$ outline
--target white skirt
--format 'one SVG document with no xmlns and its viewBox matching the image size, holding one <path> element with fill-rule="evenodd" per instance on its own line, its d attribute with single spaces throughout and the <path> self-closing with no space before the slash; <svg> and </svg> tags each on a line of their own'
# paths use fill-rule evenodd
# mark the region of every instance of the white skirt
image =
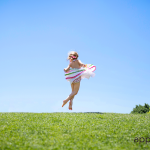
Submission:
<svg viewBox="0 0 150 150">
<path fill-rule="evenodd" d="M 90 77 L 94 77 L 95 75 L 94 71 L 96 70 L 96 66 L 95 66 L 91 64 L 87 64 L 86 67 L 83 67 L 79 69 L 75 68 L 69 68 L 71 69 L 67 72 L 65 72 L 65 79 L 71 83 L 71 85 L 73 81 L 81 76 L 81 79 L 87 78 L 88 80 Z"/>
</svg>

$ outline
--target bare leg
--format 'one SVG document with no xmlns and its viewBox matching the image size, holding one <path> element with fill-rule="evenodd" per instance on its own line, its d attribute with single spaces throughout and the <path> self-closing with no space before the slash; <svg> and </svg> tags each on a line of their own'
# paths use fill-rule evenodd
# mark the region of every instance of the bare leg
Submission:
<svg viewBox="0 0 150 150">
<path fill-rule="evenodd" d="M 72 98 L 69 103 L 69 110 L 72 110 L 73 99 L 75 98 Z"/>
<path fill-rule="evenodd" d="M 76 83 L 74 83 L 74 91 L 72 91 L 72 92 L 67 99 L 63 101 L 63 103 L 62 107 L 70 100 L 73 98 L 74 98 L 74 96 L 78 93 L 80 85 L 80 82 Z"/>
<path fill-rule="evenodd" d="M 73 100 L 73 98 L 72 98 L 69 103 L 69 110 L 72 110 Z"/>
<path fill-rule="evenodd" d="M 72 110 L 72 106 L 74 97 L 70 100 L 69 105 L 69 110 Z M 72 92 L 74 91 L 74 83 L 71 84 Z"/>
</svg>

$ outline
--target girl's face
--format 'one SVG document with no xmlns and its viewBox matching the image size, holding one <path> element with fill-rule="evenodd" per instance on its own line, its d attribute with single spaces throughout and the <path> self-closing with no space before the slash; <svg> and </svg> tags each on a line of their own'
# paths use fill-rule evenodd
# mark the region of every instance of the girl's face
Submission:
<svg viewBox="0 0 150 150">
<path fill-rule="evenodd" d="M 72 55 L 70 55 L 69 58 L 70 62 L 73 60 Z"/>
<path fill-rule="evenodd" d="M 74 55 L 70 54 L 69 58 L 70 62 L 73 60 L 72 56 Z"/>
<path fill-rule="evenodd" d="M 73 54 L 70 54 L 69 58 L 70 62 L 74 59 L 73 58 L 72 56 L 76 57 L 76 58 L 78 57 Z"/>
</svg>

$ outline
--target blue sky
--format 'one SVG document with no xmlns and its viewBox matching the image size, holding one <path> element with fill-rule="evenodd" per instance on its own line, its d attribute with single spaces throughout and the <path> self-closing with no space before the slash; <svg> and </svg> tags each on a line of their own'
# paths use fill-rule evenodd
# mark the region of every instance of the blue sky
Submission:
<svg viewBox="0 0 150 150">
<path fill-rule="evenodd" d="M 103 112 L 126 113 L 130 113 L 135 105 L 147 103 L 150 104 L 150 8 L 150 2 L 147 0 L 142 1 L 138 0 L 128 0 L 124 1 L 116 0 L 80 0 L 72 1 L 66 0 L 62 1 L 36 0 L 31 1 L 27 0 L 0 0 L 0 16 L 1 20 L 0 27 L 0 103 L 0 112 L 69 112 L 67 104 L 62 108 L 62 101 L 67 98 L 71 91 L 70 83 L 65 80 L 63 69 L 69 64 L 66 60 L 68 52 L 72 50 L 79 52 L 79 59 L 86 64 L 93 64 L 97 67 L 95 78 L 85 79 L 82 80 L 80 90 L 73 103 L 73 112 Z"/>
</svg>

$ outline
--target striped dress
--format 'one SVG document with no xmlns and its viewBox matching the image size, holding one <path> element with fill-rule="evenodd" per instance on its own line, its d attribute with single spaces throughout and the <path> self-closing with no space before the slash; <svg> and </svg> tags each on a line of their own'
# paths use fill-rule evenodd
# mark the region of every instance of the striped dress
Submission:
<svg viewBox="0 0 150 150">
<path fill-rule="evenodd" d="M 83 67 L 79 69 L 75 68 L 69 68 L 71 69 L 67 72 L 65 72 L 65 79 L 71 83 L 71 84 L 73 83 L 80 82 L 80 80 L 85 78 L 89 79 L 90 77 L 94 77 L 95 75 L 94 71 L 96 70 L 96 66 L 95 66 L 91 64 L 86 64 L 86 67 Z"/>
</svg>

